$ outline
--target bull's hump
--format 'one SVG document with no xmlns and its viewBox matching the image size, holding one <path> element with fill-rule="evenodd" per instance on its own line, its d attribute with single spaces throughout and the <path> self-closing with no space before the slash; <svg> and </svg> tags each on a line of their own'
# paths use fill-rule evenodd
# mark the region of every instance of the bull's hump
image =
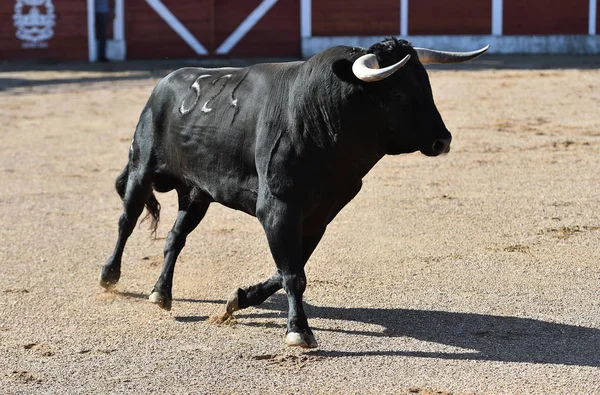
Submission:
<svg viewBox="0 0 600 395">
<path fill-rule="evenodd" d="M 179 107 L 179 113 L 184 116 L 193 111 L 195 108 L 200 107 L 199 111 L 200 115 L 214 113 L 215 106 L 220 106 L 221 113 L 225 110 L 235 110 L 238 104 L 238 98 L 234 96 L 236 88 L 243 80 L 243 69 L 229 68 L 223 68 L 219 69 L 199 69 L 195 73 L 192 84 L 182 88 L 181 95 L 181 103 Z M 191 79 L 189 74 L 186 79 Z M 216 103 L 217 98 L 219 103 Z"/>
</svg>

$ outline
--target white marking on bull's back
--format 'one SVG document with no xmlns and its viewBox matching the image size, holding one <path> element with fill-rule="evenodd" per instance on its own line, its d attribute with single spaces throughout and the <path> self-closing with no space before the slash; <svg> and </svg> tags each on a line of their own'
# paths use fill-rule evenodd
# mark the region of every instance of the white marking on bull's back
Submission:
<svg viewBox="0 0 600 395">
<path fill-rule="evenodd" d="M 207 113 L 211 112 L 212 110 L 212 108 L 208 108 L 207 105 L 209 101 L 208 101 L 206 102 L 205 102 L 201 110 L 202 112 Z"/>
<path fill-rule="evenodd" d="M 192 89 L 196 92 L 196 97 L 193 103 L 186 109 L 185 102 L 185 98 L 182 103 L 179 110 L 181 114 L 185 115 L 194 107 L 196 106 L 199 100 L 200 96 L 200 80 L 208 78 L 212 76 L 212 74 L 205 74 L 198 77 L 192 85 Z M 221 88 L 221 90 L 205 102 L 201 110 L 204 113 L 209 113 L 213 109 L 208 107 L 208 103 L 213 99 L 220 93 L 221 93 L 225 86 L 225 83 Z M 213 86 L 219 79 L 226 78 L 228 79 L 232 77 L 232 74 L 228 74 L 221 76 L 217 77 L 212 83 Z"/>
<path fill-rule="evenodd" d="M 133 152 L 133 146 L 135 139 L 135 134 L 132 138 L 131 144 L 130 147 L 130 152 Z"/>
<path fill-rule="evenodd" d="M 185 115 L 186 114 L 194 107 L 195 107 L 199 99 L 200 95 L 200 86 L 199 81 L 202 79 L 208 78 L 212 76 L 211 74 L 206 74 L 198 77 L 194 82 L 191 87 L 195 92 L 196 94 L 196 98 L 195 98 L 193 103 L 187 109 L 185 106 L 185 98 L 181 105 L 179 110 L 181 114 Z"/>
<path fill-rule="evenodd" d="M 200 92 L 200 88 L 199 81 L 202 79 L 208 78 L 212 76 L 209 74 L 205 74 L 207 75 L 202 75 L 198 77 L 194 83 L 193 82 L 192 87 L 195 91 L 198 96 L 199 96 Z"/>
<path fill-rule="evenodd" d="M 186 109 L 185 106 L 185 98 L 183 103 L 182 101 L 182 103 L 179 110 L 182 115 L 184 115 L 188 113 L 193 107 L 193 105 Z"/>
<path fill-rule="evenodd" d="M 206 101 L 201 110 L 204 113 L 208 113 L 212 111 L 212 109 L 207 106 L 210 101 L 220 94 L 223 90 L 226 84 L 226 82 L 216 94 Z M 219 80 L 223 78 L 227 78 L 228 79 L 232 77 L 232 74 L 227 74 L 217 78 L 213 83 L 214 84 Z"/>
</svg>

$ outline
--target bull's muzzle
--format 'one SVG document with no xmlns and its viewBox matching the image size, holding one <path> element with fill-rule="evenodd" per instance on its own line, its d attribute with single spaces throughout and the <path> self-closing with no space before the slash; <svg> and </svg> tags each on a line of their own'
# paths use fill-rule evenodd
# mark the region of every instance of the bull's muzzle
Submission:
<svg viewBox="0 0 600 395">
<path fill-rule="evenodd" d="M 427 156 L 436 156 L 450 152 L 451 137 L 446 138 L 439 138 L 434 140 L 431 146 L 426 146 L 420 151 Z"/>
</svg>

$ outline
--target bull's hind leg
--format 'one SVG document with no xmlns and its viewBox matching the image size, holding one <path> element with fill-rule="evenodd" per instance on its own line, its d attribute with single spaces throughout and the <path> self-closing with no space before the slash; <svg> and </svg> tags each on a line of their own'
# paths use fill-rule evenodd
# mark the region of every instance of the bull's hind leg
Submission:
<svg viewBox="0 0 600 395">
<path fill-rule="evenodd" d="M 239 288 L 232 293 L 228 299 L 226 306 L 226 314 L 230 316 L 236 311 L 252 306 L 258 306 L 271 296 L 282 288 L 282 277 L 280 272 L 277 272 L 268 279 L 262 282 L 243 289 Z"/>
<path fill-rule="evenodd" d="M 178 190 L 179 198 L 179 209 L 176 221 L 167 236 L 164 252 L 164 264 L 160 275 L 150 295 L 149 300 L 165 310 L 170 310 L 172 302 L 172 286 L 175 264 L 178 256 L 185 244 L 187 235 L 195 229 L 204 216 L 210 204 L 210 200 L 204 196 L 197 198 L 191 202 L 189 198 L 189 191 L 183 192 Z"/>
<path fill-rule="evenodd" d="M 256 306 L 262 304 L 263 302 L 282 288 L 282 274 L 278 271 L 268 279 L 262 282 L 243 289 L 239 288 L 231 294 L 227 302 L 226 309 L 226 313 L 230 316 L 236 311 L 252 306 Z M 302 255 L 303 265 L 305 265 L 315 249 L 324 234 L 325 229 L 324 227 L 311 234 L 303 234 L 302 241 Z"/>
<path fill-rule="evenodd" d="M 148 207 L 159 207 L 152 193 L 152 187 L 151 183 L 139 169 L 132 169 L 128 166 L 117 181 L 117 188 L 120 194 L 122 194 L 124 210 L 120 217 L 118 225 L 119 229 L 118 239 L 114 251 L 103 267 L 100 276 L 100 285 L 108 289 L 119 281 L 121 270 L 121 261 L 124 248 L 128 238 L 134 229 L 138 219 L 150 199 L 157 204 Z M 118 184 L 125 184 L 125 190 Z"/>
</svg>

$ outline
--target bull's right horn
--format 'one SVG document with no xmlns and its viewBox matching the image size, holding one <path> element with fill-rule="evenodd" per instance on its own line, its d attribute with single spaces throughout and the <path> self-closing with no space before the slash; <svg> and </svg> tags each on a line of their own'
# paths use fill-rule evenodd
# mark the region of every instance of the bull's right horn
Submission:
<svg viewBox="0 0 600 395">
<path fill-rule="evenodd" d="M 417 53 L 418 57 L 422 64 L 448 64 L 465 62 L 476 58 L 480 56 L 488 50 L 490 46 L 488 45 L 478 50 L 469 52 L 456 52 L 433 50 L 432 49 L 413 47 Z"/>
<path fill-rule="evenodd" d="M 366 82 L 374 82 L 382 80 L 390 76 L 406 64 L 412 55 L 407 55 L 397 63 L 393 65 L 380 69 L 376 55 L 372 54 L 367 54 L 356 59 L 352 66 L 352 70 L 355 76 L 359 79 Z"/>
</svg>

